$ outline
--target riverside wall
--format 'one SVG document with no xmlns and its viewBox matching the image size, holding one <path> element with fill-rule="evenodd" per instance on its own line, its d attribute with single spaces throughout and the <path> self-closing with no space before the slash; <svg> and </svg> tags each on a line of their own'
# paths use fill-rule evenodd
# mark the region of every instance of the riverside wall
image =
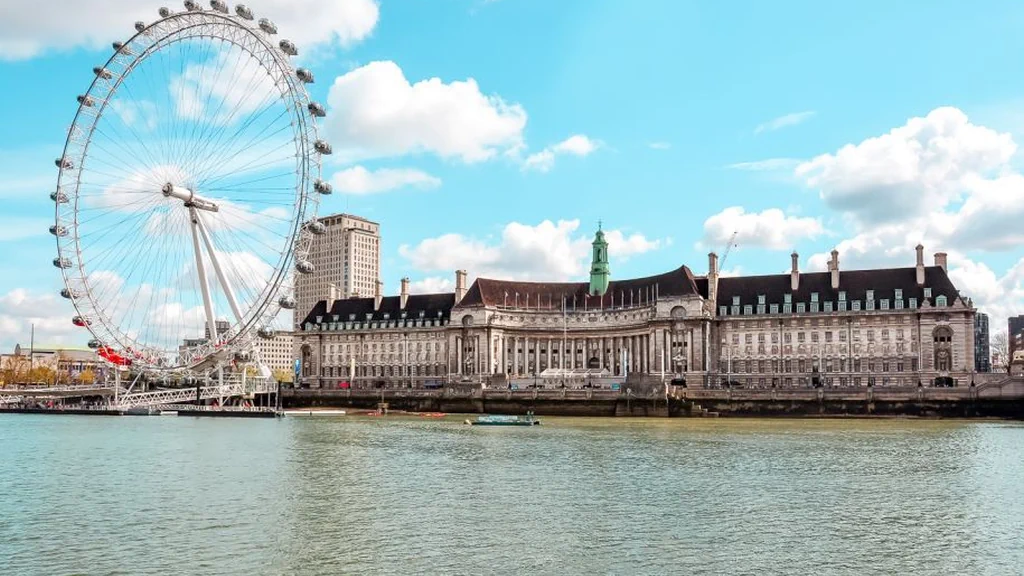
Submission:
<svg viewBox="0 0 1024 576">
<path fill-rule="evenodd" d="M 630 391 L 547 389 L 512 390 L 447 388 L 435 390 L 398 389 L 380 390 L 282 389 L 282 405 L 286 408 L 341 408 L 373 410 L 385 402 L 390 410 L 422 412 L 525 414 L 528 410 L 538 415 L 565 416 L 623 416 L 644 417 L 729 416 L 849 417 L 876 416 L 963 417 L 970 418 L 988 417 L 1024 419 L 1024 379 L 998 385 L 963 388 L 915 388 L 724 389 L 674 388 L 637 394 Z"/>
</svg>

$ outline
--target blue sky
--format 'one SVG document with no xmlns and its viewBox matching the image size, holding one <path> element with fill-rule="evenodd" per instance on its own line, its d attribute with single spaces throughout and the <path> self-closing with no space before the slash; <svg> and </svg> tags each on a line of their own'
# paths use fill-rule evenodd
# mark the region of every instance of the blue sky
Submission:
<svg viewBox="0 0 1024 576">
<path fill-rule="evenodd" d="M 331 2 L 252 1 L 259 16 L 262 5 L 301 49 L 300 61 L 318 76 L 310 95 L 329 107 L 325 133 L 339 153 L 325 169 L 338 191 L 321 206 L 321 213 L 348 211 L 381 222 L 383 280 L 391 293 L 405 275 L 421 290 L 449 288 L 456 266 L 478 275 L 562 280 L 584 277 L 589 241 L 599 219 L 612 232 L 613 277 L 654 274 L 684 263 L 704 274 L 709 248 L 721 252 L 733 231 L 739 239 L 724 268 L 748 275 L 787 270 L 790 250 L 798 250 L 804 269 L 824 269 L 824 254 L 838 246 L 842 268 L 913 265 L 913 245 L 950 252 L 950 271 L 962 292 L 999 320 L 1024 310 L 1022 159 L 1016 145 L 1024 138 L 1024 45 L 1024 5 L 1014 2 L 862 2 L 858 3 L 547 0 L 340 1 Z M 80 94 L 92 79 L 91 68 L 109 57 L 109 41 L 128 38 L 136 18 L 155 19 L 157 4 L 79 0 L 75 9 L 40 14 L 27 4 L 0 7 L 0 62 L 6 105 L 0 108 L 0 191 L 6 206 L 0 222 L 0 347 L 27 340 L 28 323 L 39 323 L 44 341 L 82 341 L 70 324 L 71 306 L 55 296 L 61 287 L 51 235 L 54 166 Z"/>
</svg>

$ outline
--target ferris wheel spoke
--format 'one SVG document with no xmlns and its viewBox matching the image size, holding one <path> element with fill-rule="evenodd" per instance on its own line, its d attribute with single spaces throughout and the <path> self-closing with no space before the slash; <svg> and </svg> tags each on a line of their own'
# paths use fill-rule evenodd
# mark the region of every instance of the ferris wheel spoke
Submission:
<svg viewBox="0 0 1024 576">
<path fill-rule="evenodd" d="M 240 151 L 249 150 L 251 146 L 257 142 L 271 124 L 269 123 L 265 126 L 263 132 L 242 142 L 242 135 L 251 124 L 247 123 L 242 126 L 233 134 L 229 137 L 229 141 L 238 141 L 243 143 L 234 145 L 230 148 L 223 146 L 218 142 L 212 149 L 220 152 L 213 158 L 231 158 Z M 213 159 L 208 159 L 196 172 L 201 181 L 206 178 L 211 170 L 219 168 L 217 162 Z M 279 113 L 278 117 L 273 120 L 275 122 L 287 114 L 287 109 Z M 268 135 L 267 140 L 275 134 Z M 249 122 L 252 122 L 252 117 Z"/>
</svg>

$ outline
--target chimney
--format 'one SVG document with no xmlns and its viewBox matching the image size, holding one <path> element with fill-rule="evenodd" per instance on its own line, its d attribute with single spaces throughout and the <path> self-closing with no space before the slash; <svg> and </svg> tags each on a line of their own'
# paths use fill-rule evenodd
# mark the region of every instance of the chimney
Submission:
<svg viewBox="0 0 1024 576">
<path fill-rule="evenodd" d="M 938 252 L 934 254 L 934 265 L 943 269 L 944 272 L 947 271 L 947 254 L 944 252 Z"/>
<path fill-rule="evenodd" d="M 407 277 L 401 278 L 400 305 L 400 309 L 405 310 L 407 302 L 409 295 L 409 278 Z"/>
<path fill-rule="evenodd" d="M 467 274 L 465 270 L 456 270 L 455 293 L 455 303 L 458 304 L 466 294 L 467 290 L 466 282 L 467 278 Z"/>
<path fill-rule="evenodd" d="M 708 301 L 712 316 L 716 315 L 717 306 L 717 302 L 718 266 L 718 255 L 714 252 L 710 252 L 708 256 Z"/>
<path fill-rule="evenodd" d="M 798 253 L 794 251 L 791 255 L 791 260 L 792 264 L 791 271 L 791 292 L 797 292 L 799 288 L 799 280 L 800 278 L 798 265 L 799 259 Z"/>
<path fill-rule="evenodd" d="M 831 273 L 831 286 L 833 290 L 839 290 L 839 263 L 838 256 L 839 254 L 837 249 L 833 249 L 831 252 L 831 259 L 828 266 Z"/>
<path fill-rule="evenodd" d="M 918 286 L 924 286 L 925 282 L 924 259 L 924 249 L 923 245 L 919 244 L 916 247 L 916 282 Z"/>
<path fill-rule="evenodd" d="M 328 284 L 328 294 L 326 302 L 326 308 L 325 312 L 329 314 L 332 309 L 334 304 L 338 299 L 338 294 L 337 287 L 333 284 Z"/>
<path fill-rule="evenodd" d="M 383 296 L 382 295 L 383 285 L 382 281 L 378 280 L 375 285 L 374 304 L 374 311 L 378 311 L 380 308 Z"/>
</svg>

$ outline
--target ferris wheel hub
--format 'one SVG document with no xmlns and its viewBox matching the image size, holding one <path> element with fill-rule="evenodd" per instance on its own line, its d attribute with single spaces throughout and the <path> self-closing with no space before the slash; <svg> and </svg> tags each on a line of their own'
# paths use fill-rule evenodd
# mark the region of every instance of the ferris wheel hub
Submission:
<svg viewBox="0 0 1024 576">
<path fill-rule="evenodd" d="M 186 206 L 206 211 L 217 212 L 219 209 L 218 205 L 212 201 L 199 196 L 189 189 L 177 186 L 171 183 L 166 183 L 162 188 L 162 194 L 166 197 L 182 200 Z"/>
</svg>

